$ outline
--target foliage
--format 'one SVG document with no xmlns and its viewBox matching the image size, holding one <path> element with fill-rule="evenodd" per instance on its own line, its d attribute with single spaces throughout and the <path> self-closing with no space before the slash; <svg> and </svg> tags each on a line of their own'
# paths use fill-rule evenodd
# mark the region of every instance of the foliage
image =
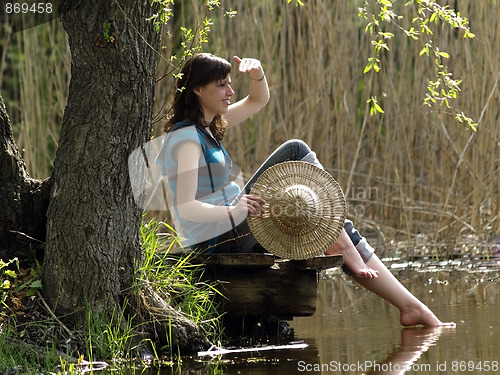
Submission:
<svg viewBox="0 0 500 375">
<path fill-rule="evenodd" d="M 234 18 L 238 12 L 230 9 L 225 9 L 222 5 L 220 0 L 205 0 L 204 4 L 206 8 L 205 15 L 201 21 L 196 17 L 194 27 L 187 27 L 183 25 L 178 26 L 182 36 L 182 40 L 180 43 L 180 52 L 178 55 L 174 53 L 169 59 L 171 70 L 165 74 L 173 74 L 177 78 L 176 72 L 185 60 L 197 52 L 201 51 L 203 44 L 207 43 L 211 25 L 213 25 L 213 19 L 207 15 L 216 10 L 222 11 L 225 17 Z M 161 28 L 170 22 L 174 14 L 175 0 L 152 0 L 151 6 L 156 11 L 148 20 L 152 22 L 158 32 L 160 32 Z M 305 4 L 300 0 L 295 0 L 295 6 L 302 6 Z M 172 39 L 172 34 L 168 32 L 168 36 Z M 178 47 L 174 42 L 174 50 Z M 287 0 L 288 4 L 293 0 Z"/>
<path fill-rule="evenodd" d="M 109 42 L 113 43 L 115 41 L 113 36 L 111 34 L 111 30 L 112 24 L 109 22 L 104 22 L 103 25 L 104 33 L 103 35 L 106 42 L 111 43 Z"/>
<path fill-rule="evenodd" d="M 161 223 L 154 220 L 142 225 L 141 234 L 144 251 L 144 259 L 136 274 L 138 279 L 145 277 L 155 291 L 162 295 L 167 294 L 172 303 L 197 324 L 202 326 L 212 339 L 216 338 L 221 332 L 219 317 L 214 297 L 219 293 L 213 285 L 201 281 L 203 274 L 203 268 L 193 260 L 197 253 L 193 252 L 185 254 L 174 254 L 174 249 L 179 249 L 180 244 L 173 228 L 166 223 Z"/>
<path fill-rule="evenodd" d="M 170 76 L 177 80 L 180 76 L 179 71 L 185 61 L 195 54 L 202 51 L 203 47 L 209 43 L 209 34 L 214 24 L 212 15 L 217 15 L 217 12 L 222 13 L 223 16 L 232 19 L 237 15 L 237 11 L 223 7 L 220 0 L 204 0 L 201 5 L 196 8 L 193 1 L 193 13 L 194 17 L 189 27 L 183 24 L 180 25 L 172 32 L 163 26 L 171 24 L 176 4 L 175 0 L 152 0 L 151 5 L 155 12 L 148 19 L 154 26 L 157 32 L 165 31 L 167 38 L 167 42 L 171 44 L 161 46 L 162 53 L 159 57 L 165 63 L 165 67 L 160 67 L 162 73 L 159 74 L 159 81 Z M 163 104 L 160 105 L 160 111 L 153 120 L 154 123 L 159 121 L 164 117 L 169 114 L 170 109 L 167 103 L 172 94 L 174 85 L 169 84 L 171 90 L 161 96 L 165 98 Z M 304 6 L 304 3 L 300 0 L 294 0 L 296 6 Z M 181 6 L 187 6 L 185 1 Z M 293 0 L 287 0 L 288 4 Z M 165 55 L 164 51 L 169 51 Z M 180 40 L 176 39 L 180 36 Z"/>
<path fill-rule="evenodd" d="M 42 288 L 41 279 L 41 266 L 37 261 L 33 268 L 25 269 L 20 268 L 18 257 L 5 262 L 0 259 L 0 303 L 2 307 L 0 311 L 4 309 L 12 310 L 22 302 L 17 303 L 24 297 L 29 297 L 33 296 Z M 9 299 L 16 302 L 15 304 L 9 304 L 7 303 Z M 13 266 L 15 270 L 11 269 Z"/>
<path fill-rule="evenodd" d="M 142 225 L 141 233 L 144 256 L 142 264 L 136 268 L 137 286 L 145 278 L 158 294 L 164 296 L 191 319 L 204 328 L 211 339 L 217 340 L 221 333 L 219 315 L 214 298 L 218 292 L 214 286 L 201 281 L 202 268 L 193 262 L 193 254 L 183 255 L 173 255 L 173 249 L 178 248 L 179 242 L 172 228 L 166 224 L 153 221 Z M 85 357 L 91 362 L 101 359 L 108 360 L 124 360 L 133 358 L 137 345 L 143 345 L 144 341 L 137 340 L 137 333 L 142 330 L 135 316 L 128 315 L 127 300 L 120 309 L 116 308 L 110 313 L 98 312 L 89 305 L 87 311 L 86 330 L 81 332 L 74 332 L 74 340 L 85 344 Z M 17 355 L 19 348 L 9 349 L 4 340 L 18 337 L 16 320 L 10 320 L 16 310 L 12 303 L 14 296 L 33 296 L 41 287 L 40 277 L 41 269 L 37 262 L 31 269 L 22 269 L 16 257 L 8 262 L 0 261 L 0 282 L 1 302 L 5 311 L 11 312 L 2 316 L 12 324 L 12 331 L 6 332 L 7 325 L 0 325 L 0 371 L 13 368 L 36 369 L 43 367 L 34 356 L 27 354 Z M 59 373 L 78 373 L 79 365 L 61 360 Z M 159 361 L 159 352 L 154 343 L 147 339 L 147 343 L 152 347 L 153 355 L 152 361 Z M 45 331 L 52 322 L 41 323 L 40 329 Z M 44 366 L 53 369 L 57 363 L 51 360 Z M 57 352 L 54 347 L 47 350 L 51 357 Z M 164 348 L 170 351 L 170 356 L 174 355 L 170 348 Z M 162 234 L 159 230 L 167 230 Z M 84 359 L 83 354 L 79 360 Z M 80 365 L 85 366 L 84 362 Z"/>
<path fill-rule="evenodd" d="M 172 228 L 166 224 L 152 220 L 141 227 L 141 235 L 144 257 L 142 264 L 136 267 L 136 285 L 138 289 L 145 280 L 159 295 L 163 296 L 178 308 L 197 324 L 202 325 L 211 338 L 216 338 L 221 332 L 216 305 L 213 298 L 217 292 L 213 286 L 200 281 L 202 273 L 199 266 L 191 263 L 192 255 L 181 256 L 172 254 L 174 248 L 178 246 L 179 242 Z M 89 305 L 87 312 L 87 330 L 85 334 L 88 343 L 87 356 L 90 361 L 98 359 L 126 359 L 132 356 L 137 343 L 136 336 L 140 329 L 134 316 L 127 316 L 127 301 L 119 310 L 115 308 L 110 315 L 102 312 L 97 312 Z M 157 347 L 148 339 L 156 356 L 155 360 L 158 360 Z M 167 233 L 158 233 L 160 229 L 167 230 Z M 175 353 L 170 352 L 171 356 Z"/>
<path fill-rule="evenodd" d="M 88 343 L 87 351 L 88 357 L 91 361 L 95 358 L 100 358 L 116 360 L 131 358 L 133 341 L 138 327 L 134 326 L 134 317 L 129 317 L 124 313 L 127 303 L 125 302 L 123 307 L 119 312 L 115 306 L 110 316 L 104 312 L 96 312 L 89 306 L 87 310 L 87 331 Z"/>
<path fill-rule="evenodd" d="M 40 364 L 38 358 L 34 357 L 27 348 L 12 345 L 9 338 L 15 336 L 10 327 L 6 325 L 2 325 L 0 328 L 0 373 L 4 374 L 13 373 L 11 374 L 20 373 L 25 374 L 34 373 L 32 374 L 39 373 Z"/>
<path fill-rule="evenodd" d="M 397 13 L 394 9 L 395 0 L 375 0 L 370 2 L 365 0 L 364 7 L 360 8 L 358 15 L 367 21 L 365 31 L 375 38 L 372 40 L 373 52 L 363 72 L 368 74 L 372 69 L 376 72 L 380 72 L 380 55 L 383 50 L 390 51 L 389 42 L 394 37 L 393 33 L 388 31 L 385 25 L 389 23 L 393 25 L 411 39 L 416 41 L 423 39 L 424 45 L 420 52 L 420 56 L 425 55 L 432 59 L 435 66 L 436 76 L 434 80 L 429 80 L 427 87 L 428 92 L 424 100 L 424 105 L 431 107 L 434 103 L 445 104 L 446 108 L 451 108 L 450 100 L 456 99 L 460 89 L 461 79 L 454 79 L 444 62 L 450 56 L 447 52 L 443 51 L 432 40 L 434 33 L 431 26 L 438 23 L 447 24 L 450 28 L 463 33 L 463 38 L 475 38 L 470 29 L 468 20 L 449 6 L 443 6 L 432 0 L 406 0 L 405 7 L 414 7 L 414 15 L 409 26 L 402 23 L 406 18 Z M 475 131 L 477 126 L 472 119 L 461 111 L 455 115 L 457 121 L 466 123 Z M 368 102 L 372 104 L 371 113 L 382 112 L 373 96 Z"/>
<path fill-rule="evenodd" d="M 181 20 L 181 24 L 174 27 L 169 27 L 173 24 L 172 18 L 174 15 L 175 0 L 152 0 L 153 15 L 148 19 L 154 26 L 157 32 L 162 33 L 165 37 L 165 45 L 161 45 L 161 49 L 158 79 L 160 81 L 166 78 L 171 78 L 176 79 L 180 77 L 180 69 L 185 61 L 195 54 L 202 51 L 204 45 L 208 44 L 209 38 L 209 34 L 214 24 L 212 15 L 218 13 L 222 13 L 224 17 L 232 18 L 236 16 L 237 12 L 230 9 L 228 10 L 222 7 L 221 2 L 217 0 L 204 0 L 200 6 L 195 7 L 193 2 L 193 17 L 188 26 Z M 153 120 L 154 123 L 160 120 L 169 112 L 169 106 L 167 103 L 173 92 L 175 86 L 169 83 L 169 90 L 163 95 L 164 101 L 160 106 L 160 111 Z M 190 6 L 184 2 L 179 6 Z"/>
<path fill-rule="evenodd" d="M 15 264 L 19 270 L 19 263 L 17 258 L 12 259 L 6 262 L 0 259 L 0 277 L 1 275 L 0 284 L 0 300 L 1 304 L 7 307 L 6 301 L 9 295 L 9 291 L 11 290 L 11 280 L 16 278 L 16 273 L 8 268 L 11 264 Z"/>
<path fill-rule="evenodd" d="M 188 57 L 201 50 L 202 45 L 208 42 L 208 35 L 210 31 L 210 27 L 213 23 L 212 19 L 206 15 L 201 22 L 197 19 L 194 27 L 187 27 L 183 25 L 179 27 L 182 36 L 182 40 L 180 44 L 181 50 L 181 56 L 180 61 L 175 53 L 171 58 L 171 62 L 174 62 L 174 66 L 179 66 Z M 162 27 L 168 24 L 173 16 L 173 8 L 175 4 L 175 0 L 152 0 L 152 7 L 156 11 L 148 20 L 152 22 L 159 33 Z M 206 0 L 205 5 L 208 12 L 218 9 L 222 10 L 225 16 L 234 17 L 238 12 L 224 9 L 218 0 Z M 169 32 L 169 37 L 172 38 L 172 36 Z"/>
</svg>

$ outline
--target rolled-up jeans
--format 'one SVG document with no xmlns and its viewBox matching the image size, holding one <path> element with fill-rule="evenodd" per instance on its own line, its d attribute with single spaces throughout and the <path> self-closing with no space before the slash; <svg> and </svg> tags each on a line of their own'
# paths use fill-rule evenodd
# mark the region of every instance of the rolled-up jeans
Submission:
<svg viewBox="0 0 500 375">
<path fill-rule="evenodd" d="M 276 149 L 264 162 L 251 177 L 245 185 L 241 192 L 235 199 L 232 204 L 235 205 L 244 194 L 249 194 L 252 187 L 260 175 L 268 168 L 276 164 L 287 161 L 306 161 L 323 169 L 323 167 L 317 158 L 316 155 L 304 141 L 297 139 L 293 139 L 285 142 Z M 215 246 L 212 251 L 217 253 L 228 252 L 263 252 L 264 250 L 257 242 L 251 233 L 245 220 L 232 231 L 219 236 L 216 243 L 221 244 Z M 374 252 L 373 248 L 359 232 L 355 229 L 352 221 L 346 220 L 344 224 L 344 228 L 356 248 L 365 262 L 368 261 Z M 231 241 L 231 238 L 239 238 L 237 242 Z"/>
</svg>

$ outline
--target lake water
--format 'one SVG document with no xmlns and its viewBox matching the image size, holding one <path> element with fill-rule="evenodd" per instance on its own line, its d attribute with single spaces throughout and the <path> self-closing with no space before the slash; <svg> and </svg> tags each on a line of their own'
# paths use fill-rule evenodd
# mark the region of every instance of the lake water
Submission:
<svg viewBox="0 0 500 375">
<path fill-rule="evenodd" d="M 393 264 L 391 268 L 401 282 L 433 310 L 442 321 L 456 321 L 457 327 L 453 329 L 402 328 L 399 323 L 399 311 L 389 304 L 362 288 L 337 270 L 330 270 L 322 275 L 319 283 L 317 312 L 312 316 L 296 318 L 291 322 L 295 337 L 279 342 L 283 345 L 295 340 L 309 345 L 306 349 L 280 350 L 224 355 L 218 358 L 185 358 L 180 368 L 150 369 L 143 374 L 195 374 L 254 375 L 326 374 L 500 374 L 500 268 L 496 265 L 470 265 L 457 263 L 427 264 L 423 267 Z"/>
</svg>

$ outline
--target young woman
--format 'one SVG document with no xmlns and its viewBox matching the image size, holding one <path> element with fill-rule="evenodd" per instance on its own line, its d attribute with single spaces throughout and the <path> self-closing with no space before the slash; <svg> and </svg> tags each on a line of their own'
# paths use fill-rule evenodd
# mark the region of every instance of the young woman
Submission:
<svg viewBox="0 0 500 375">
<path fill-rule="evenodd" d="M 170 194 L 169 204 L 176 229 L 184 239 L 184 245 L 208 251 L 225 252 L 242 252 L 263 251 L 250 233 L 245 220 L 247 215 L 259 216 L 263 211 L 264 199 L 249 193 L 254 182 L 266 168 L 286 160 L 303 160 L 322 167 L 315 154 L 302 140 L 287 141 L 273 152 L 247 183 L 241 192 L 231 176 L 232 162 L 221 142 L 227 129 L 236 126 L 264 107 L 269 99 L 269 89 L 261 63 L 257 59 L 233 57 L 241 72 L 249 75 L 250 87 L 248 96 L 235 103 L 230 103 L 234 92 L 231 87 L 231 63 L 212 54 L 202 53 L 194 56 L 186 62 L 182 70 L 173 99 L 173 115 L 165 126 L 166 136 L 157 161 L 162 166 L 162 172 L 167 178 Z M 325 250 L 325 254 L 342 254 L 346 266 L 360 284 L 387 300 L 400 310 L 400 320 L 402 325 L 415 325 L 422 324 L 428 326 L 453 325 L 455 323 L 443 323 L 420 301 L 409 292 L 392 274 L 376 256 L 373 249 L 354 228 L 351 221 L 346 220 L 344 228 L 334 245 Z"/>
</svg>

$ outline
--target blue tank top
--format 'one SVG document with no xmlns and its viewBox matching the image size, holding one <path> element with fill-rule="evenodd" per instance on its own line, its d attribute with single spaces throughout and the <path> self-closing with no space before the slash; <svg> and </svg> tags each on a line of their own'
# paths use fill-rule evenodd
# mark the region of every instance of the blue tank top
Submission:
<svg viewBox="0 0 500 375">
<path fill-rule="evenodd" d="M 190 221 L 182 218 L 179 214 L 177 206 L 177 181 L 178 177 L 177 150 L 180 145 L 186 142 L 195 142 L 199 144 L 202 150 L 202 156 L 198 161 L 198 177 L 197 190 L 195 199 L 205 203 L 222 206 L 231 204 L 240 192 L 240 188 L 231 178 L 232 160 L 220 141 L 214 138 L 202 127 L 190 122 L 181 122 L 174 125 L 165 136 L 161 150 L 155 162 L 161 166 L 162 175 L 166 177 L 168 192 L 167 197 L 169 208 L 172 214 L 175 228 L 183 245 L 192 248 L 198 243 L 212 239 L 232 229 L 232 225 L 229 219 L 221 221 L 207 223 Z"/>
</svg>

